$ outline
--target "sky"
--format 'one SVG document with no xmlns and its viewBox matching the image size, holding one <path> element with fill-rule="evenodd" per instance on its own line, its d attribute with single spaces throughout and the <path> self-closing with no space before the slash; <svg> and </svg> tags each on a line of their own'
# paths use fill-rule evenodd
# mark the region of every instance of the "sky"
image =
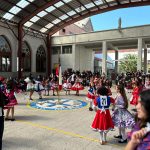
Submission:
<svg viewBox="0 0 150 150">
<path fill-rule="evenodd" d="M 149 24 L 150 26 L 150 6 L 143 6 L 139 7 L 135 7 L 120 9 L 112 11 L 111 11 L 104 13 L 93 16 L 91 16 L 91 20 L 93 25 L 94 31 L 99 31 L 103 30 L 116 29 L 118 28 L 118 20 L 121 16 L 122 24 L 122 28 L 127 27 L 137 26 L 141 25 L 145 25 Z M 111 53 L 111 54 L 108 53 L 109 58 L 112 58 L 110 59 L 115 60 L 115 54 Z M 123 58 L 125 54 L 126 53 L 119 53 L 119 59 Z M 101 58 L 100 54 L 94 56 Z"/>
<path fill-rule="evenodd" d="M 115 29 L 118 28 L 118 20 L 121 16 L 122 23 L 122 27 L 129 27 L 143 25 L 149 24 L 150 26 L 150 6 L 142 6 L 140 7 L 135 7 L 120 9 L 112 11 L 107 12 L 93 16 L 91 16 L 91 20 L 93 25 L 94 31 L 107 30 L 111 29 Z"/>
</svg>

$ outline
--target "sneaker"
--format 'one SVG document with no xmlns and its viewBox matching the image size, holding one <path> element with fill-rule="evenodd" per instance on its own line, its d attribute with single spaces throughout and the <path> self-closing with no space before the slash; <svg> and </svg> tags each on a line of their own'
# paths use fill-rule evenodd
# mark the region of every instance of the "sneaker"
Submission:
<svg viewBox="0 0 150 150">
<path fill-rule="evenodd" d="M 122 137 L 122 135 L 115 135 L 114 138 L 117 138 L 121 139 Z"/>
<path fill-rule="evenodd" d="M 125 140 L 122 139 L 117 142 L 119 143 L 127 143 L 127 139 Z"/>
</svg>

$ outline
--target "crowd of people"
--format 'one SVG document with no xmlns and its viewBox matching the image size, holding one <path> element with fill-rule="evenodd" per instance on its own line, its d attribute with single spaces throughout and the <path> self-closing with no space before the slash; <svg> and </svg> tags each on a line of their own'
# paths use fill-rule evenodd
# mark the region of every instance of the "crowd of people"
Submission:
<svg viewBox="0 0 150 150">
<path fill-rule="evenodd" d="M 107 143 L 107 133 L 115 127 L 119 128 L 118 129 L 118 135 L 115 135 L 114 138 L 119 138 L 118 143 L 127 143 L 128 137 L 130 140 L 127 145 L 126 150 L 133 150 L 135 149 L 142 150 L 149 147 L 150 149 L 150 135 L 148 129 L 150 122 L 150 83 L 150 76 L 143 73 L 143 71 L 138 71 L 134 73 L 127 72 L 126 74 L 120 74 L 116 76 L 116 97 L 112 96 L 112 92 L 111 90 L 112 84 L 112 80 L 107 78 L 105 74 L 93 73 L 90 71 L 85 71 L 81 73 L 78 71 L 75 72 L 65 71 L 62 76 L 63 82 L 62 86 L 67 95 L 73 94 L 70 92 L 74 90 L 76 95 L 79 96 L 80 92 L 86 87 L 88 87 L 86 99 L 89 103 L 89 111 L 95 110 L 96 114 L 92 123 L 91 126 L 92 129 L 99 132 L 100 136 L 100 143 L 103 145 Z M 40 75 L 35 78 L 30 74 L 29 76 L 21 79 L 20 80 L 13 78 L 6 79 L 0 76 L 0 125 L 1 123 L 0 132 L 0 149 L 2 146 L 2 141 L 4 126 L 4 121 L 15 121 L 14 110 L 14 106 L 18 104 L 15 94 L 21 92 L 29 92 L 29 100 L 32 101 L 33 100 L 32 96 L 34 92 L 38 93 L 40 100 L 45 96 L 50 96 L 50 91 L 52 91 L 52 95 L 54 96 L 59 94 L 59 80 L 57 75 L 53 74 L 48 77 L 43 77 Z M 134 106 L 133 113 L 128 110 L 128 103 Z M 131 93 L 132 97 L 128 101 L 126 94 L 127 92 Z M 130 134 L 125 133 L 127 128 L 131 128 L 132 130 Z M 2 110 L 6 110 L 6 114 L 4 119 L 4 111 Z M 112 107 L 112 115 L 109 110 Z"/>
</svg>

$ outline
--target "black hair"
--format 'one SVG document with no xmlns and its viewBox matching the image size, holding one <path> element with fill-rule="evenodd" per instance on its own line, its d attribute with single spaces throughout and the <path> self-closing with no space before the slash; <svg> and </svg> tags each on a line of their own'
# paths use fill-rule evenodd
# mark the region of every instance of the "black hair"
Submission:
<svg viewBox="0 0 150 150">
<path fill-rule="evenodd" d="M 108 95 L 108 90 L 105 86 L 103 86 L 99 88 L 98 87 L 97 94 L 104 96 Z"/>
<path fill-rule="evenodd" d="M 123 85 L 117 85 L 117 87 L 120 93 L 123 98 L 125 104 L 125 108 L 128 108 L 128 100 L 126 95 L 125 90 Z"/>
<path fill-rule="evenodd" d="M 142 127 L 146 126 L 146 123 L 149 122 L 150 122 L 150 89 L 146 90 L 145 90 L 140 93 L 140 98 L 141 100 L 140 101 L 142 106 L 143 106 L 146 113 L 146 117 L 147 115 L 146 119 L 140 120 L 141 122 L 140 127 Z"/>
</svg>

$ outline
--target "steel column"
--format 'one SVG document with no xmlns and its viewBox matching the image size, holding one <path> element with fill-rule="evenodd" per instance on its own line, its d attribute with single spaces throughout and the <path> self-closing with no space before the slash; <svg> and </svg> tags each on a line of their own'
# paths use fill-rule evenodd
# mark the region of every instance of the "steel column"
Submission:
<svg viewBox="0 0 150 150">
<path fill-rule="evenodd" d="M 51 36 L 47 35 L 47 75 L 49 76 L 51 72 Z"/>
<path fill-rule="evenodd" d="M 23 26 L 19 24 L 18 29 L 18 55 L 19 59 L 18 72 L 18 78 L 20 79 L 22 76 L 22 70 L 23 72 L 22 67 L 22 51 L 23 37 Z"/>
</svg>

